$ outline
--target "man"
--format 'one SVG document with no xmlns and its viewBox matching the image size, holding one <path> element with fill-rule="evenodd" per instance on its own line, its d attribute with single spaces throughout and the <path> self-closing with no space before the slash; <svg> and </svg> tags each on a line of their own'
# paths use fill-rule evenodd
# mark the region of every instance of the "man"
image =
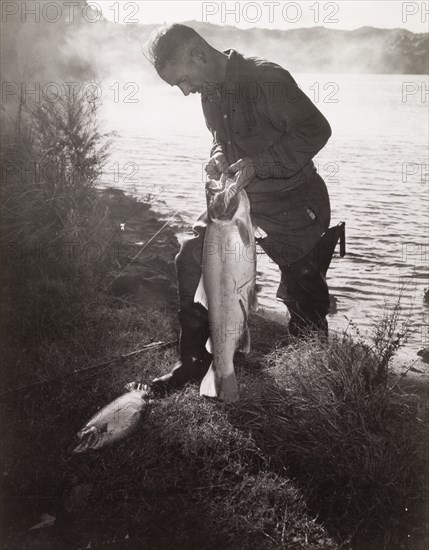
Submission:
<svg viewBox="0 0 429 550">
<path fill-rule="evenodd" d="M 206 170 L 209 179 L 220 179 L 223 174 L 234 174 L 235 183 L 234 190 L 245 188 L 250 200 L 252 220 L 266 234 L 258 242 L 271 259 L 280 266 L 281 280 L 277 295 L 287 306 L 291 316 L 289 331 L 292 336 L 301 337 L 314 331 L 327 335 L 326 316 L 329 310 L 329 295 L 325 276 L 338 236 L 327 237 L 330 220 L 330 203 L 325 183 L 317 173 L 312 159 L 326 143 L 332 133 L 329 123 L 311 101 L 298 87 L 291 75 L 280 66 L 258 58 L 246 58 L 234 50 L 221 52 L 212 47 L 193 29 L 184 25 L 175 24 L 158 31 L 151 39 L 149 49 L 151 61 L 161 78 L 172 86 L 178 86 L 186 97 L 191 93 L 201 93 L 205 121 L 213 136 L 213 146 Z M 194 225 L 194 236 L 183 243 L 176 262 L 180 307 L 178 315 L 181 327 L 180 346 L 180 360 L 171 372 L 153 381 L 152 388 L 158 394 L 180 387 L 188 381 L 202 379 L 210 364 L 211 356 L 204 347 L 209 334 L 207 310 L 193 301 L 201 273 L 202 250 L 207 219 L 204 212 Z"/>
</svg>

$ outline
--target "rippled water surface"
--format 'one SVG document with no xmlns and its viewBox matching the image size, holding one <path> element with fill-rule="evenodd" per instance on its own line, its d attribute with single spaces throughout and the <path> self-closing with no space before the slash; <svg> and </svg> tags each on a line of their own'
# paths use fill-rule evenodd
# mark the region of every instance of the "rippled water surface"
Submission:
<svg viewBox="0 0 429 550">
<path fill-rule="evenodd" d="M 414 351 L 429 343 L 427 314 L 429 306 L 424 304 L 424 290 L 428 285 L 428 139 L 427 106 L 419 92 L 402 101 L 402 82 L 413 82 L 420 86 L 427 77 L 407 75 L 321 75 L 295 74 L 298 83 L 330 121 L 333 132 L 331 139 L 315 160 L 330 192 L 332 211 L 332 225 L 343 220 L 347 223 L 347 254 L 345 258 L 334 257 L 328 276 L 332 301 L 330 326 L 344 327 L 351 321 L 365 334 L 386 307 L 392 307 L 401 294 L 401 315 L 412 327 L 412 336 L 407 348 Z M 106 98 L 102 111 L 105 128 L 119 132 L 114 139 L 111 159 L 103 177 L 103 185 L 112 185 L 141 196 L 151 193 L 166 203 L 160 207 L 169 212 L 179 211 L 183 219 L 190 224 L 205 207 L 203 164 L 209 154 L 211 138 L 203 120 L 199 95 L 184 97 L 178 89 L 163 84 L 139 91 L 138 103 L 116 103 Z M 286 307 L 274 298 L 279 279 L 278 268 L 264 255 L 258 255 L 259 282 L 262 287 L 259 297 L 260 305 L 284 316 Z"/>
</svg>

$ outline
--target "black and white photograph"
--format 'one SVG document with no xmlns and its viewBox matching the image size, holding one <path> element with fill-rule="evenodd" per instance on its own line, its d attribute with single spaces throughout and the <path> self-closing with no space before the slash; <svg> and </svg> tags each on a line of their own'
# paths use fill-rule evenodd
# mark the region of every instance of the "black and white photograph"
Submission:
<svg viewBox="0 0 429 550">
<path fill-rule="evenodd" d="M 429 4 L 428 0 L 167 1 L 125 0 L 1 0 L 0 204 L 1 518 L 0 547 L 6 550 L 427 550 L 429 543 Z"/>
</svg>

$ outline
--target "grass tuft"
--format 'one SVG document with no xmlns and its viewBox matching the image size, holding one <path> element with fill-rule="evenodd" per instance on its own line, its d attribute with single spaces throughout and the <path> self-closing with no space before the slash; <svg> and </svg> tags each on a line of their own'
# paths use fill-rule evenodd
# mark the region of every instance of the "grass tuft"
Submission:
<svg viewBox="0 0 429 550">
<path fill-rule="evenodd" d="M 427 465 L 427 445 L 428 425 L 418 417 L 419 404 L 415 396 L 404 392 L 388 378 L 380 378 L 380 362 L 374 350 L 365 344 L 357 343 L 346 335 L 331 338 L 329 345 L 316 340 L 268 353 L 263 360 L 264 385 L 258 384 L 251 377 L 247 396 L 236 409 L 237 422 L 250 431 L 276 472 L 286 470 L 298 483 L 311 504 L 311 509 L 342 539 L 355 534 L 355 541 L 363 541 L 378 537 L 392 537 L 392 549 L 404 533 L 410 534 L 410 523 L 423 528 L 425 515 L 425 489 Z M 418 527 L 412 536 L 420 536 Z"/>
</svg>

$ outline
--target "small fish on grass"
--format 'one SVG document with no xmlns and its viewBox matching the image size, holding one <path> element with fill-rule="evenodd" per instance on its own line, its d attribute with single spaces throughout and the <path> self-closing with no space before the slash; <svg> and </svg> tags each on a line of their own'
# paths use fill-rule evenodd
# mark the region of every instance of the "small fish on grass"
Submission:
<svg viewBox="0 0 429 550">
<path fill-rule="evenodd" d="M 139 385 L 136 389 L 130 388 L 128 392 L 117 398 L 95 414 L 83 428 L 79 431 L 77 435 L 80 440 L 79 444 L 73 450 L 74 453 L 81 453 L 91 449 L 99 449 L 118 441 L 122 440 L 133 432 L 136 428 L 140 420 L 144 410 L 150 402 L 150 393 L 146 385 Z"/>
</svg>

